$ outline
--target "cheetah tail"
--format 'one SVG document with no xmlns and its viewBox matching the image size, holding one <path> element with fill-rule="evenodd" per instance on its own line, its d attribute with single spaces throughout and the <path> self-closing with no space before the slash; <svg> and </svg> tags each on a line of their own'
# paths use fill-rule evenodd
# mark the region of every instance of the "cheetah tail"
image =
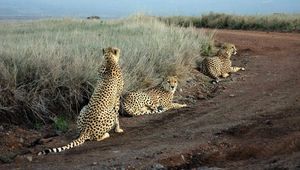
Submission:
<svg viewBox="0 0 300 170">
<path fill-rule="evenodd" d="M 67 150 L 80 145 L 84 143 L 88 138 L 89 140 L 89 136 L 85 133 L 83 133 L 79 136 L 80 137 L 74 140 L 70 143 L 69 144 L 62 147 L 55 148 L 49 149 L 44 150 L 38 153 L 37 155 L 46 155 L 52 152 L 56 153 L 61 152 L 65 150 Z"/>
</svg>

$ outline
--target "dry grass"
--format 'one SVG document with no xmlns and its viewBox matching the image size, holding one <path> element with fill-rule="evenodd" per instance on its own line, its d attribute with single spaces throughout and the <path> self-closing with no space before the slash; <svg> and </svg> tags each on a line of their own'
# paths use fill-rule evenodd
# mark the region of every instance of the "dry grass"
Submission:
<svg viewBox="0 0 300 170">
<path fill-rule="evenodd" d="M 48 122 L 58 115 L 73 119 L 78 113 L 83 104 L 87 103 L 97 79 L 97 67 L 102 63 L 102 56 L 101 49 L 110 46 L 115 46 L 121 48 L 121 65 L 123 70 L 125 82 L 125 91 L 155 84 L 166 74 L 176 74 L 183 80 L 189 76 L 189 69 L 195 62 L 195 57 L 200 57 L 204 45 L 211 44 L 211 38 L 200 31 L 192 28 L 180 28 L 173 26 L 168 26 L 154 18 L 140 15 L 121 20 L 107 21 L 96 21 L 65 19 L 57 20 L 45 20 L 29 22 L 0 23 L 0 106 L 1 122 L 32 125 Z"/>
</svg>

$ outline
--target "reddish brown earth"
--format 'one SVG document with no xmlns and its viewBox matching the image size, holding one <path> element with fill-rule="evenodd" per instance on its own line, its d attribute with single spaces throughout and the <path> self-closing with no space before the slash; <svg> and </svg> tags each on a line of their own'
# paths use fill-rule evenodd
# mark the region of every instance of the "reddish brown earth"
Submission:
<svg viewBox="0 0 300 170">
<path fill-rule="evenodd" d="M 125 134 L 112 134 L 110 138 L 101 142 L 90 141 L 81 146 L 59 154 L 53 154 L 38 157 L 31 154 L 47 147 L 60 146 L 67 143 L 76 137 L 76 133 L 72 130 L 64 135 L 54 136 L 49 132 L 26 131 L 20 128 L 1 126 L 0 132 L 1 156 L 2 163 L 0 169 L 115 169 L 158 169 L 162 168 L 175 169 L 189 169 L 193 168 L 206 169 L 222 168 L 229 169 L 300 169 L 300 38 L 300 34 L 292 33 L 273 33 L 241 31 L 218 30 L 215 37 L 219 42 L 231 42 L 237 45 L 239 52 L 238 56 L 233 57 L 233 65 L 244 66 L 246 71 L 235 74 L 215 88 L 216 93 L 206 96 L 196 77 L 189 82 L 180 94 L 184 97 L 193 98 L 188 101 L 194 101 L 189 108 L 171 111 L 158 115 L 130 118 L 125 117 L 121 118 L 121 124 L 125 131 Z M 10 144 L 14 140 L 20 140 Z M 12 160 L 7 160 L 8 156 Z"/>
</svg>

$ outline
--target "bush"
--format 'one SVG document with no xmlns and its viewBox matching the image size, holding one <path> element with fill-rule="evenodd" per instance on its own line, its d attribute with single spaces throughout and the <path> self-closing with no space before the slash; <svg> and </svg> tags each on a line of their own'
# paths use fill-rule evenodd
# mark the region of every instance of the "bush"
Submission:
<svg viewBox="0 0 300 170">
<path fill-rule="evenodd" d="M 210 13 L 197 17 L 185 17 L 181 16 L 171 17 L 160 17 L 160 19 L 170 25 L 174 25 L 186 27 L 192 25 L 199 28 L 202 27 L 208 28 L 229 29 L 234 29 L 255 30 L 269 31 L 290 32 L 300 32 L 300 14 L 275 14 L 262 16 L 258 15 L 254 16 L 246 16 L 248 15 L 243 16 L 233 15 L 214 13 Z"/>
<path fill-rule="evenodd" d="M 189 76 L 189 69 L 194 63 L 194 58 L 200 56 L 203 44 L 210 44 L 211 37 L 207 36 L 201 31 L 190 28 L 186 29 L 167 25 L 152 17 L 137 15 L 121 20 L 113 20 L 107 21 L 63 19 L 59 20 L 45 20 L 29 22 L 1 23 L 0 29 L 0 113 L 2 122 L 34 125 L 51 121 L 51 117 L 63 116 L 68 119 L 76 117 L 82 106 L 87 103 L 93 91 L 97 78 L 97 67 L 102 63 L 102 47 L 115 46 L 121 49 L 121 66 L 123 71 L 125 82 L 124 92 L 155 84 L 168 74 L 177 74 L 182 81 Z"/>
</svg>

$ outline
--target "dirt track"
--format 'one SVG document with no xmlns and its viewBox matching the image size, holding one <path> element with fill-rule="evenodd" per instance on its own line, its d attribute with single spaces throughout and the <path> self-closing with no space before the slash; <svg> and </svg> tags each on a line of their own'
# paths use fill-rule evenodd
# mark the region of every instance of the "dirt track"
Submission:
<svg viewBox="0 0 300 170">
<path fill-rule="evenodd" d="M 60 154 L 52 154 L 40 157 L 33 156 L 32 162 L 27 160 L 29 154 L 18 156 L 13 163 L 0 165 L 0 169 L 14 168 L 29 169 L 67 169 L 134 168 L 138 169 L 166 167 L 172 169 L 187 169 L 199 167 L 216 167 L 230 169 L 300 169 L 300 41 L 300 34 L 272 33 L 237 31 L 219 30 L 216 35 L 216 39 L 221 42 L 231 42 L 237 45 L 240 54 L 234 58 L 234 65 L 244 66 L 247 70 L 231 76 L 232 80 L 221 83 L 218 89 L 218 93 L 214 98 L 198 100 L 195 105 L 188 108 L 172 111 L 159 115 L 131 118 L 121 118 L 121 124 L 125 131 L 122 135 L 112 134 L 110 138 L 102 142 L 87 142 L 82 146 Z M 51 141 L 44 143 L 47 147 L 58 146 L 66 143 L 77 136 L 73 133 L 66 136 L 54 137 Z M 45 146 L 37 145 L 31 150 L 38 151 L 45 147 Z"/>
</svg>

